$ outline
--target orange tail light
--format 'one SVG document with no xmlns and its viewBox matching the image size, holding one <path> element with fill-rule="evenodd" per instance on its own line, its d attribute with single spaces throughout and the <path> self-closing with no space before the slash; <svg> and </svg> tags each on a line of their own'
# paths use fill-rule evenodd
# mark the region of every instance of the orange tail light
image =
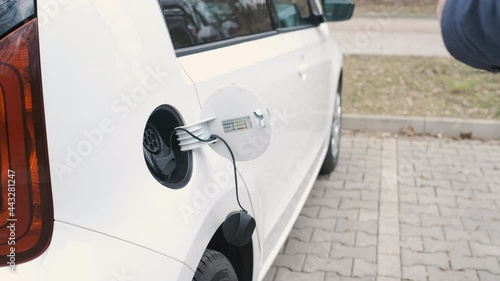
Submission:
<svg viewBox="0 0 500 281">
<path fill-rule="evenodd" d="M 0 168 L 1 172 L 0 193 L 0 266 L 16 264 L 32 259 L 41 254 L 48 246 L 52 233 L 53 223 L 52 194 L 51 196 L 43 107 L 37 20 L 33 19 L 11 32 L 8 36 L 0 40 Z"/>
</svg>

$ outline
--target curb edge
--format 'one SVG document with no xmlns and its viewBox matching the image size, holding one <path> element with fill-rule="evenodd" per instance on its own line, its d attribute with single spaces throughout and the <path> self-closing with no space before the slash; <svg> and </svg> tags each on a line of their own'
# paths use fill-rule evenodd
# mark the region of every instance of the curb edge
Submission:
<svg viewBox="0 0 500 281">
<path fill-rule="evenodd" d="M 351 130 L 372 131 L 381 131 L 394 133 L 398 133 L 408 126 L 412 126 L 416 134 L 420 134 L 441 135 L 445 137 L 460 137 L 460 133 L 472 133 L 472 138 L 491 139 L 500 139 L 500 121 L 477 119 L 467 119 L 445 118 L 429 117 L 407 116 L 372 115 L 350 114 L 343 114 L 343 129 Z"/>
</svg>

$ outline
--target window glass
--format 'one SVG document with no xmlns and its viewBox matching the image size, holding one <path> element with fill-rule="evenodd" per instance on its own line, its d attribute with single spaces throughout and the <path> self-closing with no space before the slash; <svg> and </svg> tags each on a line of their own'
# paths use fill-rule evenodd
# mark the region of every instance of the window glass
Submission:
<svg viewBox="0 0 500 281">
<path fill-rule="evenodd" d="M 308 25 L 312 23 L 311 21 L 309 5 L 307 0 L 273 0 L 279 21 L 279 27 L 284 28 L 295 27 L 299 26 Z"/>
<path fill-rule="evenodd" d="M 0 0 L 0 38 L 17 25 L 28 19 L 30 16 L 34 15 L 35 5 L 34 0 Z"/>
<path fill-rule="evenodd" d="M 265 0 L 159 0 L 160 5 L 171 36 L 174 48 L 179 48 L 197 45 L 235 37 L 259 33 L 273 30 L 272 22 L 270 16 Z"/>
</svg>

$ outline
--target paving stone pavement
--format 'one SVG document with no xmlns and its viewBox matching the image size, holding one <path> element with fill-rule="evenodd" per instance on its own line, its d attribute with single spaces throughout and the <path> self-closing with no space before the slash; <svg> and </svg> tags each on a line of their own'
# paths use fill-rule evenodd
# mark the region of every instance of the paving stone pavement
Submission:
<svg viewBox="0 0 500 281">
<path fill-rule="evenodd" d="M 296 281 L 334 280 L 347 281 L 459 281 L 463 280 L 486 281 L 500 281 L 500 141 L 454 140 L 425 137 L 407 137 L 379 134 L 355 134 L 347 132 L 343 137 L 341 145 L 341 159 L 335 172 L 330 175 L 319 177 L 289 237 L 265 279 L 277 281 L 287 280 Z"/>
</svg>

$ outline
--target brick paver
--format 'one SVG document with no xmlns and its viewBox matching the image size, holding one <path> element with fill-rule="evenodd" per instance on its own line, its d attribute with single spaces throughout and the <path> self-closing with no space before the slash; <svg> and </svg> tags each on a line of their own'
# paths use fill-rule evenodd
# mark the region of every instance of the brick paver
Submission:
<svg viewBox="0 0 500 281">
<path fill-rule="evenodd" d="M 500 280 L 500 141 L 455 140 L 421 137 L 406 138 L 401 136 L 345 133 L 342 140 L 341 160 L 335 172 L 328 176 L 319 177 L 283 249 L 276 259 L 265 280 L 301 280 L 398 281 L 468 280 L 481 281 Z"/>
</svg>

